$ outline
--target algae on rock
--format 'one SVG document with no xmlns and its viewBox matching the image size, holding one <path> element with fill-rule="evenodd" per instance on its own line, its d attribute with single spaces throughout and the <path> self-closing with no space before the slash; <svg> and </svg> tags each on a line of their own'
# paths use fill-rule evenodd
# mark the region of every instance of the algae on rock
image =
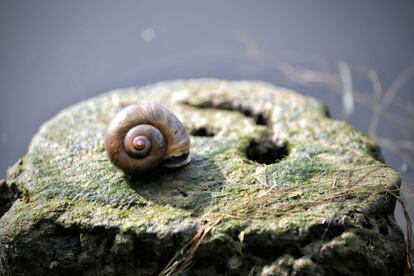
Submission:
<svg viewBox="0 0 414 276">
<path fill-rule="evenodd" d="M 0 219 L 0 271 L 6 275 L 33 275 L 77 273 L 83 275 L 150 275 L 174 273 L 183 268 L 189 275 L 226 274 L 359 275 L 402 275 L 405 262 L 404 238 L 393 217 L 395 199 L 392 194 L 399 185 L 399 176 L 389 167 L 382 163 L 377 146 L 347 123 L 327 118 L 326 108 L 318 101 L 263 82 L 210 80 L 209 79 L 164 82 L 140 88 L 116 90 L 68 108 L 44 124 L 34 138 L 27 154 L 9 170 L 5 185 L 14 188 L 19 196 Z M 130 178 L 112 166 L 106 157 L 103 143 L 106 126 L 113 116 L 124 107 L 139 102 L 155 102 L 166 106 L 176 114 L 191 135 L 192 162 L 186 167 L 176 170 L 158 170 L 146 176 Z M 187 252 L 176 255 L 183 247 Z"/>
</svg>

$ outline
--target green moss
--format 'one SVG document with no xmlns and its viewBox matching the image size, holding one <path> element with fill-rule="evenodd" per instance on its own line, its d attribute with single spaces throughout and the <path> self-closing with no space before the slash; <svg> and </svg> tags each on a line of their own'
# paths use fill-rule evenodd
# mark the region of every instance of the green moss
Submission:
<svg viewBox="0 0 414 276">
<path fill-rule="evenodd" d="M 309 238 L 309 228 L 329 220 L 334 216 L 364 210 L 387 214 L 392 213 L 394 201 L 384 199 L 386 192 L 399 182 L 398 174 L 375 159 L 375 143 L 348 124 L 327 118 L 325 107 L 315 100 L 260 82 L 230 82 L 211 80 L 193 80 L 162 83 L 138 89 L 115 91 L 68 108 L 46 123 L 35 136 L 26 157 L 12 168 L 5 182 L 16 183 L 22 196 L 0 220 L 0 231 L 10 242 L 40 221 L 49 220 L 66 228 L 87 229 L 98 227 L 117 229 L 124 234 L 164 236 L 194 226 L 202 228 L 219 219 L 206 246 L 217 247 L 230 256 L 251 249 L 241 246 L 237 238 L 243 243 L 265 243 L 269 240 L 278 241 L 264 249 L 274 252 L 291 248 L 273 248 L 279 241 L 295 243 Z M 106 158 L 103 145 L 106 126 L 112 117 L 126 105 L 149 101 L 166 105 L 179 116 L 187 130 L 202 127 L 216 130 L 215 137 L 191 137 L 192 162 L 188 166 L 175 170 L 159 170 L 133 178 L 126 176 L 112 165 Z M 274 163 L 260 164 L 246 156 L 246 150 L 252 141 L 260 141 L 265 136 L 288 145 L 288 155 Z M 296 260 L 283 253 L 270 269 L 282 269 L 282 265 L 304 271 L 316 269 L 309 259 Z M 334 252 L 347 252 L 363 241 L 348 234 L 338 238 Z M 123 254 L 131 250 L 131 238 L 121 235 L 115 237 L 115 244 L 110 254 Z M 220 107 L 221 103 L 232 102 L 246 105 L 231 110 L 195 108 L 207 102 Z M 236 111 L 244 108 L 251 113 L 266 113 L 268 125 L 256 125 L 253 118 Z M 195 231 L 183 231 L 187 241 Z"/>
<path fill-rule="evenodd" d="M 184 123 L 190 126 L 201 120 L 199 116 L 211 116 L 206 122 L 206 127 L 220 129 L 216 138 L 197 137 L 193 139 L 192 153 L 197 161 L 193 162 L 189 167 L 170 174 L 164 171 L 159 177 L 131 180 L 125 177 L 108 162 L 103 151 L 103 136 L 107 122 L 122 106 L 112 105 L 111 100 L 117 94 L 111 94 L 99 98 L 93 102 L 85 102 L 68 109 L 46 124 L 35 138 L 27 158 L 28 167 L 25 173 L 25 181 L 36 185 L 28 185 L 27 193 L 31 200 L 71 199 L 106 205 L 119 210 L 140 209 L 151 213 L 153 208 L 159 204 L 173 207 L 177 212 L 180 208 L 190 215 L 201 214 L 210 208 L 211 203 L 220 201 L 224 195 L 233 198 L 259 191 L 258 186 L 281 189 L 295 185 L 302 186 L 304 190 L 294 192 L 285 198 L 296 200 L 302 198 L 301 193 L 326 194 L 326 186 L 330 186 L 338 171 L 352 170 L 353 165 L 372 164 L 372 159 L 367 153 L 373 142 L 358 133 L 351 125 L 325 118 L 324 106 L 313 100 L 305 101 L 297 95 L 281 98 L 275 94 L 278 100 L 271 117 L 277 137 L 284 138 L 289 145 L 289 155 L 278 163 L 265 166 L 265 186 L 257 185 L 258 179 L 262 179 L 263 167 L 245 156 L 245 151 L 251 141 L 257 141 L 270 130 L 265 126 L 256 126 L 251 119 L 230 111 L 206 110 L 188 107 L 192 114 L 183 113 Z M 225 128 L 218 125 L 213 117 L 221 111 L 229 121 Z M 210 96 L 205 99 L 205 94 L 191 98 L 193 105 L 199 105 L 212 98 L 213 91 L 209 91 Z M 136 102 L 140 90 L 123 98 L 123 105 Z M 175 186 L 190 195 L 186 198 L 170 195 L 174 192 Z M 164 97 L 163 105 L 174 106 L 173 102 L 168 102 L 171 97 L 161 93 L 158 98 Z M 222 101 L 231 101 L 232 94 L 223 93 L 220 97 Z M 239 92 L 238 97 L 249 101 L 250 95 Z M 306 102 L 303 110 L 294 101 Z M 311 182 L 317 182 L 320 187 L 314 185 L 311 189 L 306 185 Z M 259 101 L 253 101 L 251 109 L 254 110 Z M 148 91 L 147 97 L 153 98 Z"/>
<path fill-rule="evenodd" d="M 310 153 L 304 153 L 300 153 L 294 158 L 288 158 L 273 166 L 269 170 L 268 183 L 281 187 L 293 185 L 303 185 L 312 178 L 316 178 L 321 181 L 321 185 L 324 185 L 326 175 L 331 176 L 334 170 L 334 166 L 328 163 L 319 160 L 315 157 L 311 157 Z"/>
</svg>

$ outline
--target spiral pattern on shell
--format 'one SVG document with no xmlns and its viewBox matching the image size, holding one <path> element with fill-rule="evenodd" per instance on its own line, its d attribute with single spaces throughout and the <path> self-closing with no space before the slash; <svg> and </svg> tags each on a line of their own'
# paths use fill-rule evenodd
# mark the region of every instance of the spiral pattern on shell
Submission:
<svg viewBox="0 0 414 276">
<path fill-rule="evenodd" d="M 176 116 L 166 108 L 160 105 L 147 103 L 149 104 L 137 104 L 129 106 L 120 111 L 109 123 L 105 138 L 105 148 L 108 157 L 112 163 L 128 174 L 139 174 L 155 168 L 159 166 L 170 167 L 180 167 L 189 163 L 191 159 L 189 155 L 190 139 L 183 126 Z"/>
</svg>

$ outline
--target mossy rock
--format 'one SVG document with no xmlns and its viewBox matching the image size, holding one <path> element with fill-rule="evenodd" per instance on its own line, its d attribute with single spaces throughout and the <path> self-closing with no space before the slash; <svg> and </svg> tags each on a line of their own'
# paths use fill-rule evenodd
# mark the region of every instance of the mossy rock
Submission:
<svg viewBox="0 0 414 276">
<path fill-rule="evenodd" d="M 402 275 L 406 261 L 403 235 L 393 219 L 396 191 L 400 182 L 398 174 L 382 162 L 379 149 L 372 141 L 347 123 L 329 118 L 325 107 L 320 102 L 262 82 L 206 80 L 164 82 L 144 87 L 115 90 L 66 109 L 44 124 L 34 138 L 26 155 L 10 169 L 2 188 L 8 196 L 15 190 L 18 196 L 12 204 L 9 196 L 0 221 L 0 268 L 3 275 L 171 275 L 179 273 L 187 275 L 214 275 L 218 274 L 253 275 Z M 128 177 L 110 163 L 106 157 L 103 143 L 106 127 L 111 118 L 124 107 L 139 102 L 155 102 L 166 106 L 176 114 L 191 135 L 191 164 L 177 170 L 159 169 L 143 176 Z"/>
</svg>

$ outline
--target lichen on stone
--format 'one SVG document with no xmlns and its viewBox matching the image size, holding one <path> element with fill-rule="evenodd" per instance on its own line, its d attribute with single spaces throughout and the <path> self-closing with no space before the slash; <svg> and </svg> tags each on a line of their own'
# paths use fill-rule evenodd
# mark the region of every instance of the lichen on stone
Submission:
<svg viewBox="0 0 414 276">
<path fill-rule="evenodd" d="M 278 273 L 312 275 L 402 275 L 405 258 L 403 237 L 392 216 L 395 200 L 392 194 L 399 185 L 399 175 L 384 164 L 376 144 L 347 123 L 328 118 L 325 106 L 318 101 L 263 82 L 210 80 L 209 79 L 164 82 L 143 87 L 116 90 L 69 107 L 44 124 L 35 136 L 25 157 L 9 170 L 5 183 L 17 187 L 20 196 L 0 219 L 0 268 L 5 275 L 30 273 L 35 274 L 81 273 L 85 275 L 155 275 L 161 272 L 176 273 L 176 268 L 185 268 L 191 274 L 244 274 L 273 275 Z M 106 157 L 103 143 L 106 127 L 111 118 L 125 106 L 141 102 L 154 102 L 164 105 L 175 113 L 191 136 L 192 163 L 178 170 L 158 169 L 149 174 L 133 177 L 125 175 L 111 164 Z M 194 252 L 180 254 L 182 248 L 192 248 Z M 198 233 L 202 240 L 193 240 Z M 192 257 L 183 261 L 183 255 Z"/>
</svg>

